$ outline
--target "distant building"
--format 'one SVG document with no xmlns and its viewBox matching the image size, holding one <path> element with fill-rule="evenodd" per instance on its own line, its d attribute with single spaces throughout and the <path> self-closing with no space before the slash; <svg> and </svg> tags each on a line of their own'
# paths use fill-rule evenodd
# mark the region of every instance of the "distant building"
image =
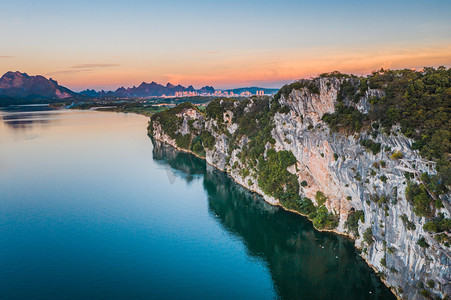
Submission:
<svg viewBox="0 0 451 300">
<path fill-rule="evenodd" d="M 194 91 L 185 91 L 181 92 L 175 92 L 175 97 L 189 97 L 198 96 L 199 94 L 198 92 Z"/>
<path fill-rule="evenodd" d="M 256 93 L 257 96 L 264 96 L 264 91 L 262 90 L 257 90 Z"/>
</svg>

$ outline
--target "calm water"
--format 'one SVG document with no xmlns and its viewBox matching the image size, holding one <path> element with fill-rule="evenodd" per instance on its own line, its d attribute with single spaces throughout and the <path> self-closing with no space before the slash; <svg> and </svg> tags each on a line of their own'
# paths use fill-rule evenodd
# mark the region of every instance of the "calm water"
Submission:
<svg viewBox="0 0 451 300">
<path fill-rule="evenodd" d="M 8 108 L 0 112 L 0 236 L 0 299 L 138 299 L 191 299 L 195 298 L 224 299 L 393 299 L 390 292 L 358 256 L 349 240 L 330 234 L 316 232 L 305 219 L 269 205 L 258 196 L 233 183 L 225 174 L 208 166 L 201 160 L 158 143 L 153 144 L 146 134 L 147 119 L 137 115 L 83 111 L 50 110 L 42 106 Z"/>
</svg>

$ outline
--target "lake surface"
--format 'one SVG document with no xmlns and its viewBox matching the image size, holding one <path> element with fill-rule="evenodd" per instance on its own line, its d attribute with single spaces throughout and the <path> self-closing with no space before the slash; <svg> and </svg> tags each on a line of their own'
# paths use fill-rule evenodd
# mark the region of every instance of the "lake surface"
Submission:
<svg viewBox="0 0 451 300">
<path fill-rule="evenodd" d="M 261 197 L 246 190 L 232 181 L 226 174 L 206 165 L 204 161 L 151 140 L 146 134 L 147 118 L 138 115 L 88 111 L 51 110 L 45 106 L 23 106 L 0 109 L 0 299 L 295 299 L 395 299 L 391 293 L 358 255 L 351 241 L 337 235 L 317 232 L 306 219 L 265 203 Z"/>
</svg>

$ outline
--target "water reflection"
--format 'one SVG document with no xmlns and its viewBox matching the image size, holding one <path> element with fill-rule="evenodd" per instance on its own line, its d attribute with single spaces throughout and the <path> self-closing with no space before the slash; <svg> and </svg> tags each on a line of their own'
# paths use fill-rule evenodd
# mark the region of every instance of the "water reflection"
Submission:
<svg viewBox="0 0 451 300">
<path fill-rule="evenodd" d="M 200 159 L 194 156 L 184 152 L 179 151 L 175 151 L 175 149 L 167 146 L 158 141 L 155 140 L 153 150 L 153 158 L 155 162 L 167 169 L 168 178 L 170 182 L 172 181 L 171 177 L 175 175 L 174 173 L 183 178 L 188 182 L 190 182 L 201 175 L 205 174 L 206 170 L 206 164 Z"/>
<path fill-rule="evenodd" d="M 315 231 L 310 223 L 306 219 L 268 204 L 259 196 L 234 183 L 226 174 L 208 165 L 202 160 L 192 155 L 180 152 L 158 141 L 154 141 L 153 158 L 160 164 L 170 166 L 176 175 L 188 181 L 203 174 L 203 184 L 208 196 L 209 211 L 225 230 L 241 239 L 246 246 L 249 255 L 265 261 L 272 278 L 275 289 L 281 299 L 396 299 L 357 254 L 351 241 L 337 235 Z"/>
<path fill-rule="evenodd" d="M 35 125 L 38 124 L 44 125 L 48 123 L 57 121 L 59 112 L 58 110 L 50 108 L 47 104 L 42 104 L 40 105 L 19 105 L 9 106 L 0 110 L 0 115 L 4 124 L 8 126 L 9 128 L 18 130 L 22 130 L 30 128 Z"/>
</svg>

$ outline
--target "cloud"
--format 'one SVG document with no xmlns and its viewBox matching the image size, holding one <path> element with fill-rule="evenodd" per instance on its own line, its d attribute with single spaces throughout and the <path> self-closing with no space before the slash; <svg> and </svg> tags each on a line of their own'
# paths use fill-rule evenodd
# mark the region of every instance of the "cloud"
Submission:
<svg viewBox="0 0 451 300">
<path fill-rule="evenodd" d="M 120 64 L 102 63 L 96 63 L 94 64 L 81 64 L 72 66 L 69 68 L 76 69 L 84 69 L 91 68 L 89 69 L 96 68 L 104 68 L 120 66 Z"/>
<path fill-rule="evenodd" d="M 2 55 L 0 55 L 0 59 L 9 59 L 16 58 L 14 56 Z"/>
<path fill-rule="evenodd" d="M 78 70 L 64 70 L 56 71 L 44 74 L 45 76 L 49 76 L 63 74 L 71 74 L 85 72 L 91 71 L 91 69 L 80 69 Z"/>
<path fill-rule="evenodd" d="M 99 63 L 94 63 L 96 64 L 82 64 L 70 66 L 68 68 L 70 69 L 56 71 L 45 74 L 45 76 L 50 76 L 62 74 L 74 74 L 78 73 L 85 72 L 93 71 L 94 69 L 103 68 L 113 67 L 120 66 L 120 64 Z"/>
</svg>

